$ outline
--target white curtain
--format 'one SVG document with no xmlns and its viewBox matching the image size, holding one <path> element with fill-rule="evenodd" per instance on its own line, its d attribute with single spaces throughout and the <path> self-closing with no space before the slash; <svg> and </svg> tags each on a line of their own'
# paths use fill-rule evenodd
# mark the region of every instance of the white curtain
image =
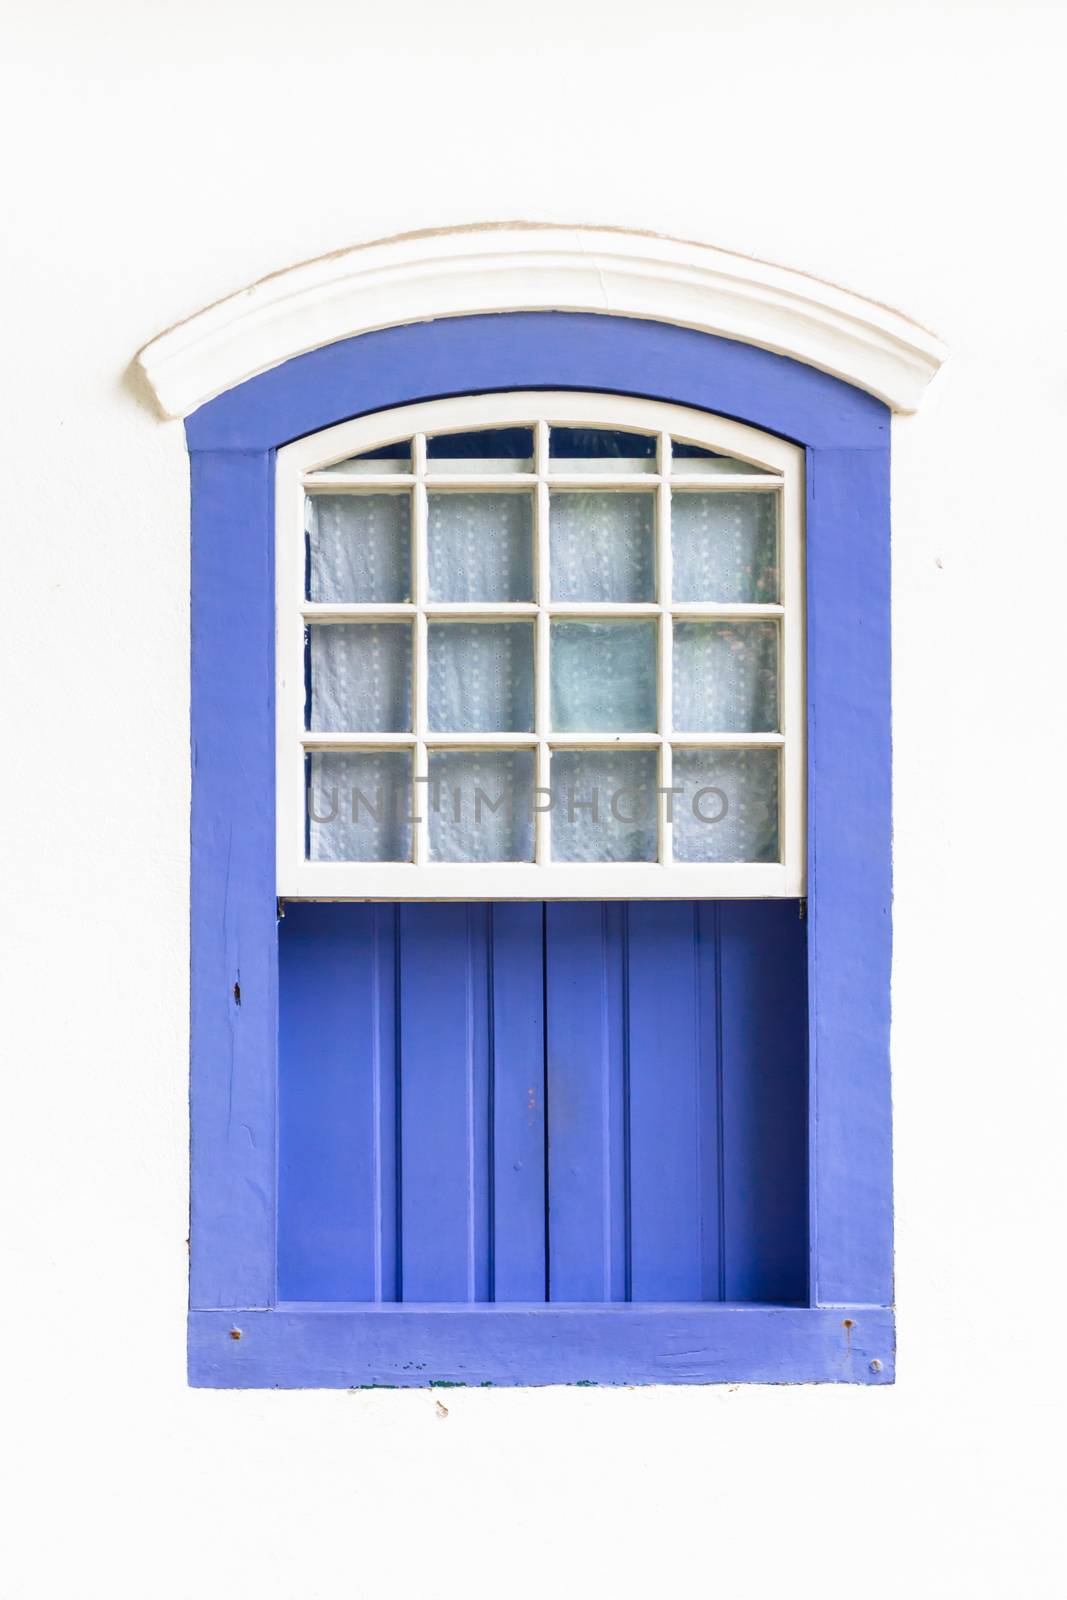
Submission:
<svg viewBox="0 0 1067 1600">
<path fill-rule="evenodd" d="M 430 493 L 427 530 L 429 599 L 436 601 L 529 601 L 534 599 L 532 521 L 532 497 L 529 492 L 512 493 Z"/>
<path fill-rule="evenodd" d="M 409 731 L 412 724 L 412 626 L 410 622 L 314 624 L 308 628 L 309 676 L 309 726 L 312 731 L 345 732 L 376 732 Z"/>
<path fill-rule="evenodd" d="M 532 621 L 496 622 L 430 621 L 428 629 L 428 719 L 432 731 L 532 731 L 534 708 L 534 631 Z"/>
<path fill-rule="evenodd" d="M 777 532 L 776 496 L 757 492 L 709 494 L 679 491 L 672 496 L 671 513 L 672 551 L 672 584 L 674 600 L 772 603 L 778 601 Z"/>
<path fill-rule="evenodd" d="M 306 502 L 307 596 L 313 602 L 401 602 L 411 600 L 410 499 L 407 493 L 372 495 L 309 495 Z"/>
<path fill-rule="evenodd" d="M 551 598 L 562 601 L 651 601 L 655 599 L 654 496 L 649 493 L 554 492 L 550 504 Z"/>
</svg>

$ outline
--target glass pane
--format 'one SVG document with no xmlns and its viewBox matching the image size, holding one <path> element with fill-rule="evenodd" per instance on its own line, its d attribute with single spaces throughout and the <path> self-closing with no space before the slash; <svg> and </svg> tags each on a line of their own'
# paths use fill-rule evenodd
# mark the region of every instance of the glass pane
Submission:
<svg viewBox="0 0 1067 1600">
<path fill-rule="evenodd" d="M 673 596 L 676 601 L 704 601 L 773 603 L 778 600 L 777 533 L 777 496 L 772 493 L 676 494 L 672 498 L 671 520 L 672 524 Z"/>
<path fill-rule="evenodd" d="M 646 493 L 562 493 L 553 493 L 550 505 L 551 598 L 564 601 L 649 601 L 655 598 L 654 559 L 654 497 Z"/>
<path fill-rule="evenodd" d="M 778 818 L 779 804 L 779 752 L 775 750 L 673 749 L 673 787 L 682 791 L 673 797 L 673 859 L 683 862 L 771 862 L 779 860 Z"/>
<path fill-rule="evenodd" d="M 529 601 L 533 600 L 532 494 L 430 493 L 428 517 L 428 591 L 431 601 Z"/>
<path fill-rule="evenodd" d="M 551 628 L 551 708 L 553 729 L 566 732 L 655 731 L 657 715 L 656 623 L 651 621 L 553 621 Z"/>
<path fill-rule="evenodd" d="M 428 689 L 428 719 L 432 731 L 532 731 L 534 699 L 533 666 L 534 631 L 532 622 L 431 622 L 428 629 L 429 678 Z"/>
<path fill-rule="evenodd" d="M 479 473 L 532 472 L 534 451 L 533 429 L 520 428 L 492 429 L 442 435 L 427 440 L 427 470 L 431 473 Z"/>
<path fill-rule="evenodd" d="M 307 674 L 306 711 L 308 728 L 313 731 L 344 732 L 408 732 L 412 725 L 412 630 L 410 623 L 348 623 L 344 624 L 314 624 L 307 628 Z"/>
<path fill-rule="evenodd" d="M 555 750 L 551 759 L 551 826 L 552 858 L 563 861 L 653 861 L 657 859 L 657 753 L 649 750 Z"/>
<path fill-rule="evenodd" d="M 764 474 L 770 469 L 711 451 L 706 448 L 675 439 L 672 443 L 672 471 L 676 474 L 710 476 Z"/>
<path fill-rule="evenodd" d="M 442 861 L 532 861 L 534 852 L 534 804 L 535 756 L 533 751 L 431 751 L 429 755 L 429 835 L 431 859 Z"/>
<path fill-rule="evenodd" d="M 394 602 L 411 600 L 410 496 L 406 494 L 309 495 L 306 502 L 307 598 L 314 602 Z"/>
<path fill-rule="evenodd" d="M 411 473 L 412 467 L 410 438 L 378 447 L 332 464 L 315 472 L 312 476 L 327 479 L 333 475 L 390 475 Z"/>
<path fill-rule="evenodd" d="M 310 753 L 305 760 L 307 817 L 306 857 L 314 861 L 408 861 L 412 853 L 412 757 L 409 751 L 326 751 Z"/>
<path fill-rule="evenodd" d="M 705 732 L 769 732 L 778 730 L 778 625 L 772 621 L 676 622 L 674 627 L 673 720 L 675 729 Z"/>
<path fill-rule="evenodd" d="M 657 468 L 657 436 L 624 431 L 587 428 L 552 427 L 550 431 L 550 469 L 559 472 L 588 472 L 600 475 L 618 473 L 654 473 Z"/>
</svg>

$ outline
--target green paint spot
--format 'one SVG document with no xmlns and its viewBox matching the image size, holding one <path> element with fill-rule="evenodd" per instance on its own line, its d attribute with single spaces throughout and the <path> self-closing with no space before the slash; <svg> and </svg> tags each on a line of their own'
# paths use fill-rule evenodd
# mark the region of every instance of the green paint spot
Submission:
<svg viewBox="0 0 1067 1600">
<path fill-rule="evenodd" d="M 459 1381 L 441 1380 L 430 1380 L 429 1387 L 434 1388 L 458 1388 L 468 1386 L 463 1382 Z"/>
</svg>

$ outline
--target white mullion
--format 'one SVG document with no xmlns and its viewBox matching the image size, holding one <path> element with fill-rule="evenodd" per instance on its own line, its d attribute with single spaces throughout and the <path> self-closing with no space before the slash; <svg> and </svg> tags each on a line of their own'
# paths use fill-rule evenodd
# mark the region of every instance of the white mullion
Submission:
<svg viewBox="0 0 1067 1600">
<path fill-rule="evenodd" d="M 426 737 L 428 729 L 428 628 L 426 606 L 428 591 L 428 501 L 426 485 L 426 437 L 422 432 L 413 436 L 412 448 L 416 482 L 413 490 L 412 545 L 413 596 L 417 608 L 413 657 L 414 753 L 414 778 L 429 776 Z M 429 784 L 412 783 L 412 814 L 414 821 L 414 862 L 418 866 L 429 862 Z"/>
<path fill-rule="evenodd" d="M 580 617 L 601 618 L 605 617 L 634 618 L 646 618 L 655 617 L 661 609 L 657 602 L 595 601 L 552 601 L 549 607 L 552 614 L 562 617 Z"/>
<path fill-rule="evenodd" d="M 305 751 L 337 749 L 341 750 L 356 749 L 363 750 L 414 749 L 416 742 L 415 734 L 408 732 L 371 732 L 367 733 L 314 731 L 303 733 L 300 743 Z"/>
<path fill-rule="evenodd" d="M 674 488 L 688 491 L 697 490 L 713 492 L 764 491 L 777 490 L 782 487 L 782 478 L 776 475 L 752 474 L 713 474 L 701 475 L 678 472 L 673 475 L 671 481 Z"/>
<path fill-rule="evenodd" d="M 655 473 L 632 474 L 601 472 L 564 473 L 554 471 L 546 476 L 551 487 L 569 490 L 624 491 L 655 488 L 659 482 L 659 475 Z"/>
<path fill-rule="evenodd" d="M 543 418 L 535 423 L 535 467 L 537 476 L 535 518 L 535 596 L 538 606 L 535 645 L 535 729 L 538 737 L 535 780 L 537 788 L 549 791 L 551 783 L 551 753 L 547 738 L 550 728 L 550 634 L 551 572 L 550 549 L 550 497 L 547 477 L 549 461 L 549 426 Z M 548 809 L 539 809 L 535 814 L 535 863 L 545 865 L 551 860 L 551 817 Z"/>
<path fill-rule="evenodd" d="M 658 679 L 658 724 L 663 740 L 659 750 L 658 780 L 661 791 L 669 790 L 672 783 L 672 750 L 670 742 L 673 725 L 673 623 L 672 615 L 671 492 L 672 441 L 669 432 L 661 431 L 658 442 L 659 483 L 657 491 L 656 538 L 656 594 L 660 609 L 657 665 Z M 669 865 L 673 858 L 673 825 L 672 796 L 664 792 L 658 797 L 658 859 L 662 865 Z"/>
<path fill-rule="evenodd" d="M 680 620 L 705 618 L 710 620 L 721 619 L 781 619 L 786 611 L 782 604 L 750 602 L 698 602 L 675 602 L 672 607 L 673 615 Z"/>
<path fill-rule="evenodd" d="M 427 742 L 430 749 L 444 748 L 477 750 L 499 748 L 533 748 L 537 743 L 537 734 L 525 731 L 455 731 L 441 732 L 434 730 L 427 733 Z"/>
<path fill-rule="evenodd" d="M 429 489 L 447 491 L 451 490 L 466 491 L 473 489 L 529 489 L 534 481 L 530 473 L 487 472 L 483 473 L 442 473 L 426 472 L 424 480 Z"/>
<path fill-rule="evenodd" d="M 334 477 L 306 476 L 303 480 L 305 491 L 312 496 L 328 494 L 357 494 L 364 492 L 402 491 L 411 488 L 416 480 L 414 475 L 406 473 L 389 475 L 367 474 L 338 476 Z"/>
<path fill-rule="evenodd" d="M 486 620 L 536 617 L 539 607 L 534 603 L 507 601 L 466 601 L 458 602 L 436 601 L 427 603 L 423 608 L 428 616 L 436 618 L 451 618 L 467 620 L 482 619 Z"/>
<path fill-rule="evenodd" d="M 306 602 L 301 610 L 305 623 L 344 621 L 390 621 L 412 618 L 416 613 L 417 607 L 411 602 Z"/>
<path fill-rule="evenodd" d="M 750 732 L 742 731 L 720 732 L 699 732 L 679 730 L 673 734 L 671 741 L 675 747 L 718 749 L 723 748 L 783 748 L 786 742 L 785 736 L 779 732 Z"/>
<path fill-rule="evenodd" d="M 563 732 L 553 731 L 548 737 L 547 743 L 553 748 L 624 749 L 636 748 L 657 749 L 664 740 L 659 733 L 646 731 L 642 732 L 609 733 L 603 732 Z"/>
</svg>

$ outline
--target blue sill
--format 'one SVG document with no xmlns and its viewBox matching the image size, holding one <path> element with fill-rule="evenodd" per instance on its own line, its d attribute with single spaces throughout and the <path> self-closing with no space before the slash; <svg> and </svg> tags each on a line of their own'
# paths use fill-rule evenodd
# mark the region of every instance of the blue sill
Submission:
<svg viewBox="0 0 1067 1600">
<path fill-rule="evenodd" d="M 193 1310 L 189 1322 L 189 1383 L 198 1388 L 352 1388 L 369 1387 L 600 1385 L 744 1383 L 893 1383 L 896 1329 L 892 1308 L 873 1306 L 803 1307 L 716 1304 L 522 1305 L 286 1305 L 264 1310 Z"/>
</svg>

